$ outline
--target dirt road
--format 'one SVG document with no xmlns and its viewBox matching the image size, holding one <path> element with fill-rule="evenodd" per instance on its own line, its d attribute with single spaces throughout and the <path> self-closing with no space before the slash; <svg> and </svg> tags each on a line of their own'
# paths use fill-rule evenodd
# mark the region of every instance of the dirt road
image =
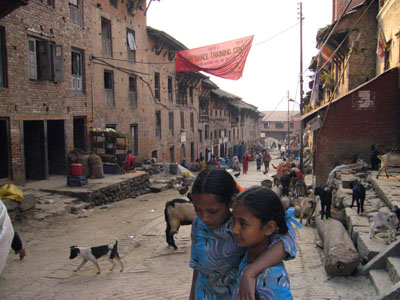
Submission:
<svg viewBox="0 0 400 300">
<path fill-rule="evenodd" d="M 166 201 L 180 196 L 176 190 L 168 190 L 157 194 L 146 194 L 134 199 L 129 199 L 102 207 L 97 207 L 82 214 L 51 218 L 44 221 L 27 220 L 15 226 L 23 239 L 27 250 L 27 255 L 23 261 L 19 261 L 17 256 L 11 253 L 0 280 L 0 299 L 136 299 L 140 300 L 151 299 L 188 299 L 191 281 L 192 271 L 189 267 L 190 247 L 190 226 L 182 227 L 176 239 L 179 250 L 168 249 L 165 240 L 165 224 L 163 212 Z M 299 231 L 299 251 L 296 259 L 286 263 L 291 281 L 291 289 L 296 299 L 328 299 L 332 300 L 347 299 L 374 299 L 375 292 L 367 279 L 358 277 L 329 279 L 324 271 L 319 250 L 315 247 L 314 240 L 315 229 L 305 228 Z M 108 272 L 111 265 L 106 259 L 100 260 L 101 274 L 97 275 L 95 266 L 89 262 L 77 273 L 72 272 L 80 263 L 82 259 L 69 260 L 69 249 L 70 245 L 89 246 L 114 243 L 117 238 L 119 242 L 119 250 L 126 269 L 121 274 L 117 265 L 113 272 Z M 266 177 L 260 172 L 255 172 L 256 167 L 250 162 L 249 174 L 240 176 L 237 181 L 244 186 L 260 183 Z"/>
</svg>

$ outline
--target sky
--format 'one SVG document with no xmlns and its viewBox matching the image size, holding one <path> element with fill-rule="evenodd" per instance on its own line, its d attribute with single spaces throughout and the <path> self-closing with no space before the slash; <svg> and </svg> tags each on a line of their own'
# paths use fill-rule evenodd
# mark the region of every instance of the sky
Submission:
<svg viewBox="0 0 400 300">
<path fill-rule="evenodd" d="M 257 107 L 260 111 L 271 110 L 288 110 L 288 96 L 298 102 L 300 98 L 299 86 L 300 76 L 300 28 L 298 10 L 300 0 L 255 0 L 249 1 L 235 0 L 161 0 L 152 2 L 147 13 L 147 25 L 167 33 L 190 49 L 210 45 L 252 35 L 254 35 L 253 45 L 250 51 L 244 70 L 243 77 L 238 80 L 232 80 L 220 78 L 204 73 L 223 90 L 241 97 L 244 101 Z M 332 0 L 303 0 L 303 69 L 304 91 L 307 92 L 310 72 L 306 69 L 317 52 L 316 45 L 316 36 L 318 29 L 330 24 L 332 19 Z M 290 102 L 290 110 L 299 110 L 298 104 Z"/>
</svg>

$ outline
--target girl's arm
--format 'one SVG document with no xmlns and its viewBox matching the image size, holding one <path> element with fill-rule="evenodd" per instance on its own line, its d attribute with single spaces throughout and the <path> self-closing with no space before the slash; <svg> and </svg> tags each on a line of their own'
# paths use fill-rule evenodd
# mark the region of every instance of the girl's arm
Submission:
<svg viewBox="0 0 400 300">
<path fill-rule="evenodd" d="M 190 295 L 189 300 L 194 300 L 195 298 L 194 299 L 195 293 L 195 287 L 198 274 L 198 271 L 197 270 L 193 270 L 192 284 L 191 287 Z"/>
<path fill-rule="evenodd" d="M 282 261 L 287 255 L 285 251 L 284 245 L 282 241 L 277 242 L 265 251 L 260 254 L 255 261 L 252 262 L 243 272 L 242 278 L 240 282 L 239 291 L 238 295 L 236 299 L 239 300 L 255 300 L 255 289 L 256 277 L 259 273 L 265 269 L 273 266 Z"/>
</svg>

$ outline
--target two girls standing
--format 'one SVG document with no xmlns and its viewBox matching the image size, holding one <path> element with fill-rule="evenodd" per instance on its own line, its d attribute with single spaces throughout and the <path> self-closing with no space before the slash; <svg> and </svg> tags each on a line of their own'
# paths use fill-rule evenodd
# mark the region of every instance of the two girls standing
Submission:
<svg viewBox="0 0 400 300">
<path fill-rule="evenodd" d="M 263 189 L 251 188 L 240 193 L 233 207 L 234 211 L 233 216 L 231 210 L 234 197 L 238 192 L 236 183 L 230 174 L 224 170 L 205 170 L 198 175 L 192 187 L 192 193 L 196 215 L 192 225 L 192 248 L 190 266 L 194 269 L 190 299 L 213 299 L 217 300 L 246 299 L 255 299 L 255 294 L 261 299 L 292 299 L 290 294 L 288 277 L 281 260 L 294 258 L 297 250 L 295 239 L 292 233 L 287 231 L 285 213 L 281 203 L 273 192 L 267 192 Z M 258 202 L 258 208 L 253 208 L 246 203 L 250 202 Z M 266 214 L 261 220 L 254 210 L 260 210 L 260 214 Z"/>
</svg>

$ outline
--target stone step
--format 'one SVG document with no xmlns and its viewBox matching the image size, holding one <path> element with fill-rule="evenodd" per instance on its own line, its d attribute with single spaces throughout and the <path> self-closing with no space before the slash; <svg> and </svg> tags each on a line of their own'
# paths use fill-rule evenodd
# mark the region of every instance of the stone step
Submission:
<svg viewBox="0 0 400 300">
<path fill-rule="evenodd" d="M 386 263 L 386 268 L 389 277 L 393 283 L 394 284 L 400 281 L 400 257 L 396 257 L 390 256 L 392 257 L 388 257 Z"/>
<path fill-rule="evenodd" d="M 377 269 L 373 270 L 369 270 L 369 277 L 371 281 L 371 282 L 377 291 L 378 295 L 384 295 L 393 285 L 392 281 L 390 279 L 386 270 L 382 269 Z"/>
<path fill-rule="evenodd" d="M 374 258 L 375 256 L 384 251 L 387 247 L 387 246 L 383 240 L 379 240 L 375 238 L 374 239 L 370 239 L 369 233 L 365 233 L 359 232 L 357 238 L 357 243 L 358 251 L 363 261 L 367 261 L 367 262 Z"/>
</svg>

